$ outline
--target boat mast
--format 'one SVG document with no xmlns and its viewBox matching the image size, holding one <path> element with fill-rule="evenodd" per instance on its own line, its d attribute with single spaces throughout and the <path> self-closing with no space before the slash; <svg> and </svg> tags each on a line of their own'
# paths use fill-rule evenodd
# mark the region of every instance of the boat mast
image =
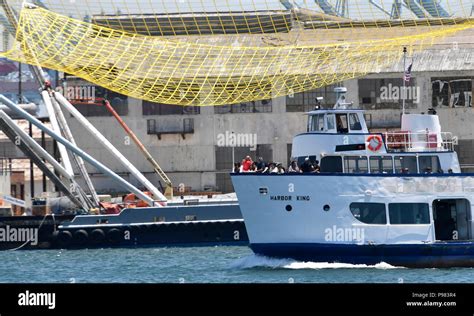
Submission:
<svg viewBox="0 0 474 316">
<path fill-rule="evenodd" d="M 403 79 L 402 77 L 403 82 L 403 86 L 402 103 L 402 115 L 406 114 L 405 113 L 406 97 L 407 93 L 406 92 L 406 61 L 407 49 L 405 46 L 403 49 L 404 58 L 403 65 Z"/>
</svg>

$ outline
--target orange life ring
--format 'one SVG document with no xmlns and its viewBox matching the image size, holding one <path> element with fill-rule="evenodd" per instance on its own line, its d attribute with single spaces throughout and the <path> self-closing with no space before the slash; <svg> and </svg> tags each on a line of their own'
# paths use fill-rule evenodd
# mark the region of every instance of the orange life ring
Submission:
<svg viewBox="0 0 474 316">
<path fill-rule="evenodd" d="M 382 147 L 383 143 L 382 137 L 379 135 L 370 135 L 367 139 L 367 147 L 370 151 L 374 152 L 378 152 Z"/>
</svg>

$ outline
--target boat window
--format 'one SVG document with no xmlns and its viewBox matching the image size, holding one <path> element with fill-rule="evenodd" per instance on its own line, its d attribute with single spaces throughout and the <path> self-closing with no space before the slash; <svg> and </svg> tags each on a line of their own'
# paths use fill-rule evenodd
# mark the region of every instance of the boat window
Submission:
<svg viewBox="0 0 474 316">
<path fill-rule="evenodd" d="M 420 156 L 418 157 L 419 163 L 419 169 L 421 173 L 443 173 L 440 166 L 439 157 L 437 156 Z"/>
<path fill-rule="evenodd" d="M 347 115 L 345 114 L 338 114 L 336 115 L 337 131 L 339 133 L 348 133 Z"/>
<path fill-rule="evenodd" d="M 395 170 L 396 173 L 418 173 L 417 166 L 416 156 L 395 156 L 394 158 Z"/>
<path fill-rule="evenodd" d="M 391 224 L 430 224 L 429 209 L 429 205 L 426 203 L 390 203 L 389 206 L 389 216 Z"/>
<path fill-rule="evenodd" d="M 333 114 L 328 114 L 326 115 L 327 129 L 330 130 L 334 130 L 335 128 L 335 118 Z"/>
<path fill-rule="evenodd" d="M 362 130 L 362 127 L 357 114 L 355 113 L 351 113 L 349 114 L 349 118 L 350 130 L 353 131 L 358 131 Z"/>
<path fill-rule="evenodd" d="M 312 118 L 312 122 L 311 131 L 324 131 L 324 114 L 319 114 L 321 115 L 313 115 Z"/>
<path fill-rule="evenodd" d="M 307 132 L 310 132 L 312 129 L 313 116 L 311 115 L 308 116 L 307 128 Z"/>
<path fill-rule="evenodd" d="M 324 115 L 319 115 L 318 123 L 317 127 L 318 129 L 316 130 L 320 131 L 324 131 Z"/>
<path fill-rule="evenodd" d="M 311 127 L 311 131 L 318 131 L 319 115 L 313 115 L 312 118 Z"/>
<path fill-rule="evenodd" d="M 367 173 L 368 171 L 368 166 L 367 157 L 363 156 L 347 156 L 343 158 L 345 163 L 344 166 L 345 173 Z"/>
<path fill-rule="evenodd" d="M 385 204 L 381 203 L 350 203 L 350 210 L 352 214 L 355 218 L 361 222 L 368 224 L 387 224 L 386 211 Z"/>
<path fill-rule="evenodd" d="M 342 168 L 342 157 L 338 156 L 326 156 L 321 159 L 320 170 L 320 172 L 333 173 L 342 173 L 343 169 Z"/>
<path fill-rule="evenodd" d="M 373 173 L 393 173 L 393 164 L 392 157 L 388 156 L 371 156 L 370 159 L 370 172 Z"/>
</svg>

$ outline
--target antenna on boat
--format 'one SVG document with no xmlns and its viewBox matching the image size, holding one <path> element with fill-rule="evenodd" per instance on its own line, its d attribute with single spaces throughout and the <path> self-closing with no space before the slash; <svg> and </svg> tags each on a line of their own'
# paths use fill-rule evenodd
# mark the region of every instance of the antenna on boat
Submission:
<svg viewBox="0 0 474 316">
<path fill-rule="evenodd" d="M 403 47 L 404 60 L 403 63 L 403 93 L 405 93 L 406 89 L 406 83 L 405 79 L 406 69 L 406 62 L 407 48 L 405 47 Z M 404 95 L 402 98 L 402 115 L 406 114 L 405 113 L 405 103 L 406 101 Z"/>
<path fill-rule="evenodd" d="M 336 95 L 336 104 L 334 105 L 334 109 L 346 109 L 350 107 L 352 107 L 352 103 L 348 103 L 346 100 L 346 96 L 345 96 L 347 92 L 347 88 L 345 87 L 337 87 L 333 89 Z"/>
<path fill-rule="evenodd" d="M 405 108 L 407 96 L 407 83 L 409 83 L 411 79 L 411 75 L 413 63 L 413 55 L 412 57 L 411 64 L 407 67 L 406 63 L 407 55 L 407 48 L 403 46 L 403 51 L 404 57 L 403 66 L 404 70 L 403 77 L 403 83 L 402 104 L 402 114 L 405 114 Z"/>
</svg>

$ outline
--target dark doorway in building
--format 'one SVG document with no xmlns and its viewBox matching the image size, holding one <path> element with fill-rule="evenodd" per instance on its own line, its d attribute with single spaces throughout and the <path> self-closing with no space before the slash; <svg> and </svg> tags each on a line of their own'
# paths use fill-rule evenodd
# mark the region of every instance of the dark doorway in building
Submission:
<svg viewBox="0 0 474 316">
<path fill-rule="evenodd" d="M 464 199 L 438 199 L 433 202 L 433 212 L 435 227 L 435 234 L 436 240 L 467 240 L 471 238 L 471 232 L 470 221 L 471 217 L 470 213 L 470 204 L 468 200 Z"/>
</svg>

